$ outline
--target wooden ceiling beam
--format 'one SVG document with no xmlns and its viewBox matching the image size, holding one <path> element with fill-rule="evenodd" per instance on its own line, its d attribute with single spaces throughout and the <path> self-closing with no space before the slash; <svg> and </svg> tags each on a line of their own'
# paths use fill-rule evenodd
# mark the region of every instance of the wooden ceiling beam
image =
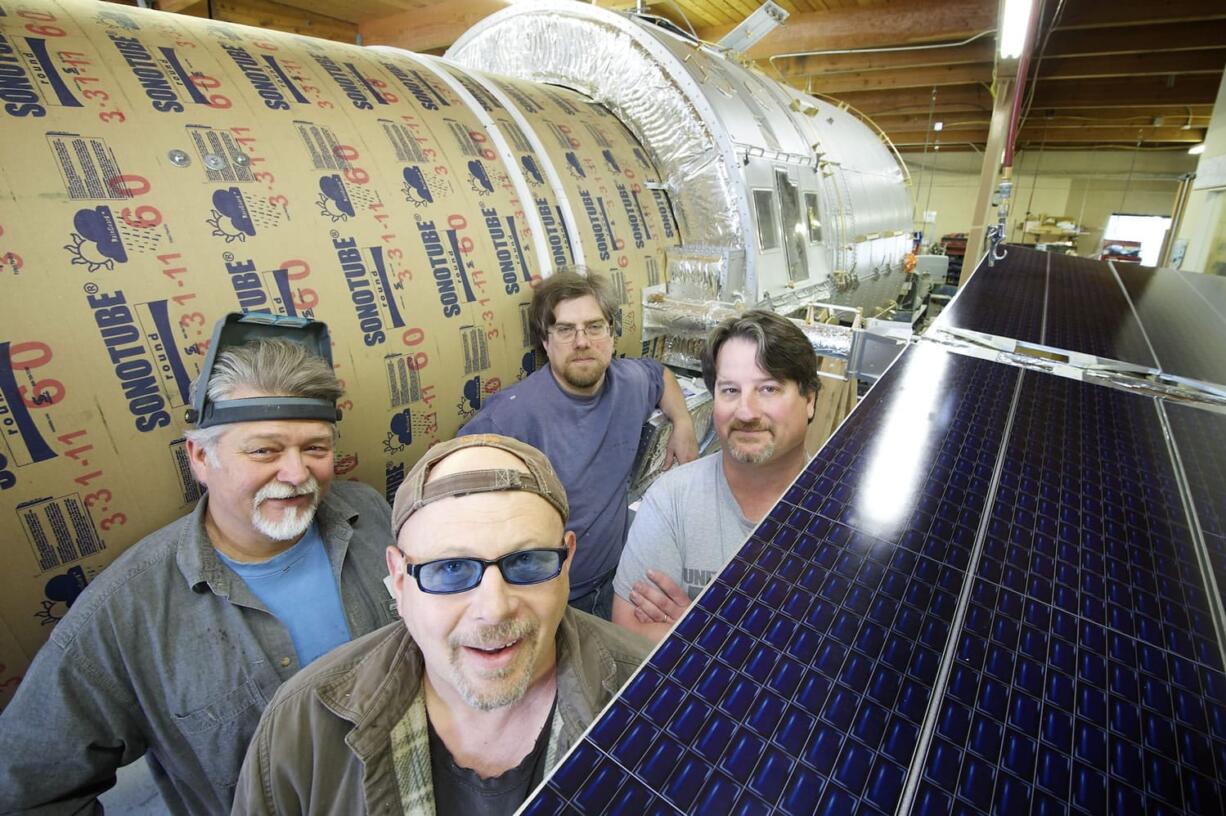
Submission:
<svg viewBox="0 0 1226 816">
<path fill-rule="evenodd" d="M 995 56 L 995 41 L 989 37 L 966 46 L 927 48 L 920 50 L 821 55 L 774 60 L 773 67 L 785 77 L 850 73 L 862 71 L 978 63 L 993 61 Z M 764 72 L 773 73 L 766 66 L 762 65 Z"/>
<path fill-rule="evenodd" d="M 463 3 L 454 5 L 443 3 L 413 11 L 390 15 L 358 24 L 365 45 L 389 45 L 415 52 L 422 52 L 448 48 L 466 31 L 483 18 L 507 6 L 505 0 L 467 0 Z"/>
<path fill-rule="evenodd" d="M 850 92 L 873 91 L 897 88 L 917 88 L 926 89 L 936 86 L 962 85 L 991 82 L 993 77 L 993 64 L 989 63 L 955 66 L 938 66 L 905 70 L 877 71 L 848 74 L 816 76 L 804 81 L 799 77 L 792 78 L 793 84 L 834 96 Z"/>
<path fill-rule="evenodd" d="M 1190 75 L 1178 78 L 1156 77 L 1089 79 L 1075 82 L 1039 80 L 1032 107 L 1035 112 L 1051 109 L 1057 112 L 1064 108 L 1097 109 L 1119 109 L 1143 107 L 1170 107 L 1211 105 L 1216 97 L 1220 80 L 1215 75 Z M 914 89 L 893 89 L 889 90 L 842 93 L 834 98 L 868 114 L 927 114 L 930 102 L 927 94 L 917 94 Z M 965 85 L 937 88 L 936 110 L 989 111 L 992 105 L 991 95 L 986 87 Z"/>
<path fill-rule="evenodd" d="M 996 0 L 902 0 L 887 5 L 855 6 L 794 15 L 747 51 L 746 56 L 752 59 L 763 59 L 775 54 L 795 52 L 859 48 L 889 44 L 903 44 L 960 39 L 996 26 L 997 4 Z M 703 27 L 698 32 L 701 39 L 716 42 L 734 26 Z"/>
<path fill-rule="evenodd" d="M 1062 57 L 1048 57 L 1043 60 L 1040 67 L 1042 78 L 1046 80 L 1079 79 L 1131 76 L 1162 76 L 1178 74 L 1206 74 L 1220 76 L 1226 66 L 1226 48 L 1190 51 L 1123 54 L 1104 56 Z"/>
<path fill-rule="evenodd" d="M 1182 143 L 1195 144 L 1203 140 L 1204 131 L 1195 129 L 1185 131 L 1179 128 L 1105 128 L 1083 129 L 1048 129 L 1045 134 L 1041 127 L 1023 127 L 1020 132 L 1019 142 L 1051 145 L 1064 144 L 1113 143 L 1136 144 L 1139 138 L 1143 144 L 1156 143 Z M 987 127 L 944 129 L 940 134 L 940 143 L 953 142 L 985 143 L 989 132 Z M 924 144 L 926 131 L 896 131 L 886 130 L 887 134 L 895 144 Z M 927 141 L 930 146 L 936 143 L 936 134 L 927 132 Z"/>
<path fill-rule="evenodd" d="M 175 13 L 180 13 L 201 0 L 157 0 L 154 5 L 157 10 Z"/>
<path fill-rule="evenodd" d="M 1121 79 L 1092 79 L 1075 82 L 1039 80 L 1032 106 L 1034 110 L 1068 108 L 1121 108 L 1160 105 L 1196 105 L 1213 104 L 1221 79 L 1217 76 L 1190 75 L 1177 78 L 1145 77 Z"/>
<path fill-rule="evenodd" d="M 917 94 L 914 89 L 892 89 L 894 90 L 845 93 L 835 97 L 836 101 L 842 101 L 867 114 L 887 113 L 902 114 L 927 114 L 930 103 L 929 94 Z M 991 94 L 986 86 L 968 86 L 964 85 L 938 89 L 936 104 L 937 110 L 991 111 L 993 102 Z"/>
<path fill-rule="evenodd" d="M 1226 19 L 1226 6 L 1218 0 L 1163 0 L 1159 3 L 1152 0 L 1113 0 L 1109 4 L 1095 0 L 1070 3 L 1062 14 L 1058 24 L 1058 29 L 1098 28 L 1114 26 L 1145 25 L 1193 20 Z"/>
<path fill-rule="evenodd" d="M 1226 41 L 1226 20 L 1212 20 L 1204 22 L 1188 22 L 1157 24 L 1150 26 L 1124 26 L 1106 29 L 1057 30 L 1053 32 L 1043 53 L 1045 62 L 1049 57 L 1064 56 L 1082 56 L 1192 50 L 1221 47 Z"/>
<path fill-rule="evenodd" d="M 1212 105 L 1203 104 L 1190 106 L 1178 105 L 1158 105 L 1129 108 L 1067 108 L 1046 110 L 1032 106 L 1028 118 L 1037 122 L 1045 120 L 1045 114 L 1051 113 L 1050 126 L 1124 126 L 1150 122 L 1156 117 L 1162 118 L 1167 125 L 1182 125 L 1189 122 L 1194 127 L 1206 127 L 1212 115 Z"/>
<path fill-rule="evenodd" d="M 216 20 L 350 43 L 356 42 L 359 27 L 353 23 L 269 0 L 212 0 L 211 6 L 212 18 Z"/>
</svg>

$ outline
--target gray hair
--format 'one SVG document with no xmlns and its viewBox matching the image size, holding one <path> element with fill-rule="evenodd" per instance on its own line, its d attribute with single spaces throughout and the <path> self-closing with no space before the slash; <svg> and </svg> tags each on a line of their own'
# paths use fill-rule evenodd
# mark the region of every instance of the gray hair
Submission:
<svg viewBox="0 0 1226 816">
<path fill-rule="evenodd" d="M 231 399 L 242 390 L 262 395 L 319 399 L 334 403 L 343 395 L 343 388 L 329 363 L 302 344 L 284 338 L 270 337 L 250 340 L 242 345 L 228 348 L 219 353 L 213 365 L 212 375 L 207 384 L 208 400 L 215 402 Z M 215 445 L 228 425 L 217 425 L 207 428 L 186 429 L 185 437 L 205 450 L 211 464 L 216 464 Z M 192 386 L 193 397 L 204 384 L 198 379 Z M 333 423 L 334 441 L 338 433 Z"/>
</svg>

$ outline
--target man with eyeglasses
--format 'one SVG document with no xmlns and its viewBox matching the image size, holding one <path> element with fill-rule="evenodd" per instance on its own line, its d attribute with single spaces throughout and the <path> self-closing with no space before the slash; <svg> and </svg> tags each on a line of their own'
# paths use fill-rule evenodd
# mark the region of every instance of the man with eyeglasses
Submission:
<svg viewBox="0 0 1226 816">
<path fill-rule="evenodd" d="M 288 682 L 265 710 L 240 775 L 234 813 L 386 814 L 500 814 L 513 812 L 619 690 L 649 650 L 643 638 L 567 606 L 569 570 L 577 539 L 568 526 L 567 495 L 546 457 L 526 444 L 496 434 L 460 437 L 434 447 L 415 465 L 397 492 L 392 515 L 397 545 L 387 549 L 387 563 L 401 620 L 332 652 Z"/>
<path fill-rule="evenodd" d="M 606 279 L 598 274 L 559 270 L 536 287 L 529 312 L 533 344 L 547 356 L 549 365 L 502 392 L 494 394 L 459 434 L 494 433 L 514 437 L 546 453 L 571 498 L 571 526 L 579 545 L 572 566 L 570 605 L 609 620 L 612 613 L 612 581 L 626 537 L 628 484 L 642 427 L 657 405 L 674 425 L 663 466 L 692 461 L 698 455 L 697 441 L 684 396 L 673 375 L 653 359 L 613 358 L 615 319 L 619 302 Z"/>
</svg>

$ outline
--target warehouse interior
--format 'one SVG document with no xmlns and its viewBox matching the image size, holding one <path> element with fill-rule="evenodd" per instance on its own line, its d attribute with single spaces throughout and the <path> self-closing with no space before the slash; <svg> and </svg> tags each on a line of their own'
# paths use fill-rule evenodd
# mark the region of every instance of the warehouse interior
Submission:
<svg viewBox="0 0 1226 816">
<path fill-rule="evenodd" d="M 1042 3 L 1016 143 L 1018 154 L 1009 240 L 1019 243 L 1073 243 L 1076 254 L 1088 258 L 1101 252 L 1111 214 L 1172 216 L 1182 181 L 1196 172 L 1200 154 L 1188 151 L 1205 144 L 1226 58 L 1226 12 L 1209 0 L 1157 4 L 1133 2 L 1107 4 L 1072 0 Z M 998 2 L 946 2 L 785 0 L 788 21 L 744 51 L 744 57 L 765 74 L 810 93 L 833 98 L 869 116 L 905 158 L 910 169 L 917 222 L 928 243 L 938 243 L 942 235 L 969 232 L 975 222 L 973 193 L 983 172 L 997 77 L 1013 79 L 1017 65 L 997 60 Z M 370 2 L 344 5 L 319 2 L 168 1 L 154 4 L 162 10 L 347 42 L 393 46 L 415 52 L 441 54 L 468 28 L 505 5 L 501 2 Z M 678 2 L 598 2 L 604 9 L 646 11 L 707 42 L 716 42 L 757 8 L 753 2 Z M 1030 226 L 1050 228 L 1043 232 L 1026 232 Z"/>
<path fill-rule="evenodd" d="M 86 585 L 124 548 L 195 503 L 201 487 L 170 475 L 164 450 L 180 458 L 187 376 L 199 370 L 213 322 L 235 308 L 320 318 L 351 331 L 355 311 L 324 280 L 349 247 L 376 242 L 426 258 L 432 218 L 495 259 L 497 210 L 518 216 L 525 242 L 496 305 L 475 307 L 455 234 L 457 322 L 443 280 L 388 261 L 377 329 L 332 336 L 351 400 L 337 470 L 393 499 L 407 466 L 474 417 L 489 397 L 546 364 L 527 339 L 527 281 L 567 257 L 612 276 L 623 291 L 615 353 L 657 359 L 678 377 L 704 454 L 719 455 L 700 350 L 715 323 L 751 307 L 777 311 L 801 327 L 818 355 L 822 385 L 805 443 L 811 462 L 720 575 L 520 813 L 608 813 L 1221 812 L 1226 802 L 1226 518 L 1220 478 L 1226 471 L 1226 6 L 1217 0 L 1032 0 L 1010 19 L 1012 0 L 263 0 L 0 0 L 0 32 L 116 43 L 120 26 L 204 51 L 227 41 L 302 61 L 274 84 L 312 96 L 306 113 L 351 136 L 318 180 L 267 135 L 280 123 L 241 80 L 253 76 L 226 45 L 225 71 L 183 83 L 225 100 L 200 117 L 232 146 L 196 154 L 150 111 L 129 112 L 118 137 L 70 105 L 49 109 L 46 128 L 10 117 L 12 141 L 0 146 L 0 277 L 13 292 L 35 292 L 33 270 L 74 274 L 69 285 L 38 288 L 37 309 L 0 305 L 0 358 L 29 420 L 0 440 L 0 526 L 19 552 L 0 612 L 0 706 L 8 703 L 34 653 Z M 99 355 L 97 302 L 123 303 L 120 284 L 187 361 L 161 379 L 168 427 L 133 435 L 127 385 L 77 387 Z M 370 155 L 367 145 L 392 128 L 357 100 L 410 107 L 423 98 L 393 65 L 417 67 L 481 123 L 472 155 L 413 159 L 427 174 Z M 39 151 L 103 132 L 122 161 L 122 189 L 72 212 L 87 195 L 35 192 L 14 125 Z M 97 487 L 96 473 L 136 525 L 98 527 L 108 508 L 86 513 L 97 549 L 52 557 L 33 545 L 29 514 Z M 144 762 L 134 763 L 99 801 L 113 813 L 167 812 Z M 630 486 L 633 510 L 659 472 L 672 428 L 658 410 L 644 428 Z M 605 148 L 548 144 L 547 120 L 525 100 L 578 109 Z M 596 218 L 585 184 L 621 188 L 638 171 L 647 208 Z M 584 77 L 583 47 L 607 47 L 605 66 L 625 55 L 626 80 Z M 136 483 L 148 460 L 160 475 L 153 496 L 123 501 L 116 472 Z M 864 577 L 878 569 L 903 581 L 892 623 L 875 616 L 889 593 Z M 248 160 L 277 173 L 257 200 L 237 194 Z M 208 167 L 215 192 L 199 218 L 184 176 Z M 82 435 L 119 463 L 82 475 Z M 359 49 L 368 56 L 355 89 L 330 68 Z M 121 75 L 122 60 L 109 48 L 74 57 Z M 660 69 L 676 83 L 652 102 L 635 97 Z M 551 188 L 559 206 L 537 209 L 520 203 L 539 186 Z M 700 731 L 680 738 L 683 714 L 715 709 Z M 676 774 L 642 764 L 677 744 Z M 394 350 L 407 399 L 389 409 Z M 67 316 L 46 330 L 31 316 L 47 307 Z M 219 202 L 235 190 L 246 227 Z M 753 659 L 732 655 L 739 636 L 753 640 Z M 92 256 L 88 229 L 116 247 Z M 49 440 L 42 455 L 28 439 L 30 426 Z M 70 370 L 61 348 L 89 353 Z M 464 321 L 460 343 L 437 328 Z M 263 282 L 244 291 L 239 277 L 255 270 Z M 808 559 L 804 578 L 786 574 L 792 561 Z M 768 624 L 738 619 L 750 603 Z M 513 128 L 496 111 L 520 107 Z M 803 699 L 824 682 L 823 703 Z"/>
</svg>

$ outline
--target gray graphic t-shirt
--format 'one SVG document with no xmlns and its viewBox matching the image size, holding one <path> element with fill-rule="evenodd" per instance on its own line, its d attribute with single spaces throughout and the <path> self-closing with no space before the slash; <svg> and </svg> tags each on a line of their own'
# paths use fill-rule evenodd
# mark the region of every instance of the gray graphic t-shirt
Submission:
<svg viewBox="0 0 1226 816">
<path fill-rule="evenodd" d="M 756 525 L 743 515 L 728 485 L 722 469 L 722 455 L 718 452 L 666 472 L 655 481 L 645 495 L 633 521 L 614 581 L 614 591 L 627 600 L 634 582 L 645 579 L 647 569 L 659 569 L 683 587 L 692 600 L 738 550 Z"/>
</svg>

